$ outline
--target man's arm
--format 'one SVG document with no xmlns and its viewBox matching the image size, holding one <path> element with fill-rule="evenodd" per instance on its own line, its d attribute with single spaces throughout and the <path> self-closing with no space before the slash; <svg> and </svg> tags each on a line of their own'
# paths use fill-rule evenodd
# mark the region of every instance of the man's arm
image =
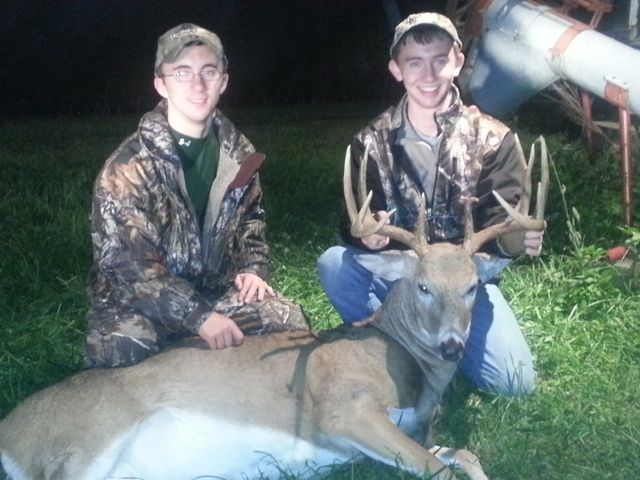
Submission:
<svg viewBox="0 0 640 480">
<path fill-rule="evenodd" d="M 195 333 L 209 315 L 211 308 L 205 300 L 187 281 L 172 274 L 167 268 L 164 250 L 161 246 L 161 228 L 151 214 L 155 207 L 149 193 L 142 165 L 132 160 L 127 163 L 112 163 L 98 176 L 94 193 L 92 219 L 92 236 L 96 266 L 112 285 L 114 300 L 124 308 L 132 309 L 147 318 L 172 330 L 184 326 Z"/>
<path fill-rule="evenodd" d="M 258 173 L 254 173 L 246 192 L 243 196 L 242 204 L 239 208 L 243 211 L 233 235 L 233 257 L 238 274 L 248 273 L 256 275 L 265 281 L 269 278 L 269 249 L 266 237 L 266 223 L 265 212 L 261 205 L 262 192 L 260 179 Z"/>
<path fill-rule="evenodd" d="M 479 200 L 474 217 L 477 231 L 506 219 L 507 213 L 497 201 L 491 191 L 495 189 L 512 207 L 517 204 L 523 192 L 526 169 L 519 154 L 517 137 L 510 131 L 503 140 L 495 155 L 485 160 L 482 173 L 478 184 L 477 195 Z M 543 232 L 537 231 L 509 233 L 486 246 L 486 251 L 504 256 L 516 256 L 524 253 L 534 256 L 540 255 L 542 246 Z"/>
</svg>

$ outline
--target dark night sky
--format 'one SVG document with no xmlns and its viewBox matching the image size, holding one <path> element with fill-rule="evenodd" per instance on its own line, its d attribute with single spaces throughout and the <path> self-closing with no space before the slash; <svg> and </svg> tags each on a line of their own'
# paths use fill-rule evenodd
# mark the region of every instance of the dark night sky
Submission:
<svg viewBox="0 0 640 480">
<path fill-rule="evenodd" d="M 301 0 L 295 1 L 255 0 L 5 0 L 0 18 L 0 54 L 4 60 L 0 83 L 0 115 L 4 117 L 72 114 L 141 112 L 153 106 L 158 98 L 152 86 L 152 73 L 157 37 L 169 28 L 188 20 L 220 34 L 230 62 L 230 85 L 222 101 L 223 105 L 267 105 L 366 101 L 387 98 L 395 87 L 386 69 L 388 47 L 392 31 L 381 0 Z M 409 1 L 397 0 L 401 15 L 429 9 L 443 10 L 445 1 Z"/>
</svg>

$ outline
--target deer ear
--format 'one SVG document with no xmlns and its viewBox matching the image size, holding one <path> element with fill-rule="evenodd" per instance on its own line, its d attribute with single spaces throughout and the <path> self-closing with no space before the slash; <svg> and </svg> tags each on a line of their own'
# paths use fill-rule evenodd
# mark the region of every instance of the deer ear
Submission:
<svg viewBox="0 0 640 480">
<path fill-rule="evenodd" d="M 415 270 L 419 261 L 417 256 L 411 251 L 391 251 L 373 254 L 360 254 L 354 256 L 356 261 L 365 268 L 377 276 L 387 281 L 394 281 L 412 274 Z"/>
<path fill-rule="evenodd" d="M 481 282 L 485 283 L 493 279 L 498 278 L 500 272 L 511 262 L 511 258 L 503 258 L 485 253 L 475 253 L 472 258 L 476 267 L 476 272 Z"/>
</svg>

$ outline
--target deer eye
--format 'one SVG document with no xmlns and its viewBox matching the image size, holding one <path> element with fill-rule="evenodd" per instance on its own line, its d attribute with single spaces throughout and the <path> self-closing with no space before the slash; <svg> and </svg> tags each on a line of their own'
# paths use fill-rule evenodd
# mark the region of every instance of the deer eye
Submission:
<svg viewBox="0 0 640 480">
<path fill-rule="evenodd" d="M 427 286 L 423 284 L 418 284 L 418 287 L 421 292 L 425 294 L 430 294 L 430 292 Z"/>
</svg>

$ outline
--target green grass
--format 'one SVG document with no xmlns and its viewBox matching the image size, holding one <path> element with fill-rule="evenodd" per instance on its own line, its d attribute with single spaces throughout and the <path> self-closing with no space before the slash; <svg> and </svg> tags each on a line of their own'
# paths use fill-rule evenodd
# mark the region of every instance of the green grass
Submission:
<svg viewBox="0 0 640 480">
<path fill-rule="evenodd" d="M 495 398 L 477 393 L 458 377 L 447 395 L 437 433 L 438 443 L 467 448 L 478 454 L 490 479 L 636 479 L 640 464 L 640 282 L 637 276 L 623 276 L 603 260 L 606 247 L 622 243 L 628 236 L 619 227 L 622 219 L 617 154 L 603 153 L 590 163 L 579 141 L 559 135 L 546 136 L 557 170 L 557 181 L 552 185 L 547 210 L 549 225 L 544 256 L 537 260 L 520 259 L 504 274 L 502 286 L 519 318 L 537 359 L 540 382 L 534 394 L 522 399 Z M 86 302 L 83 287 L 91 260 L 88 217 L 92 181 L 105 158 L 136 125 L 137 117 L 96 117 L 4 122 L 0 131 L 0 417 L 33 391 L 60 380 L 79 369 L 84 340 Z M 228 113 L 260 150 L 268 153 L 263 178 L 273 260 L 273 285 L 288 296 L 304 305 L 318 329 L 340 323 L 317 283 L 314 261 L 325 248 L 338 241 L 337 224 L 341 201 L 341 173 L 344 150 L 352 135 L 379 107 L 368 105 L 309 109 L 246 110 Z M 369 461 L 338 468 L 328 477 L 335 480 L 410 478 L 397 470 Z M 526 148 L 538 132 L 517 128 Z"/>
</svg>

